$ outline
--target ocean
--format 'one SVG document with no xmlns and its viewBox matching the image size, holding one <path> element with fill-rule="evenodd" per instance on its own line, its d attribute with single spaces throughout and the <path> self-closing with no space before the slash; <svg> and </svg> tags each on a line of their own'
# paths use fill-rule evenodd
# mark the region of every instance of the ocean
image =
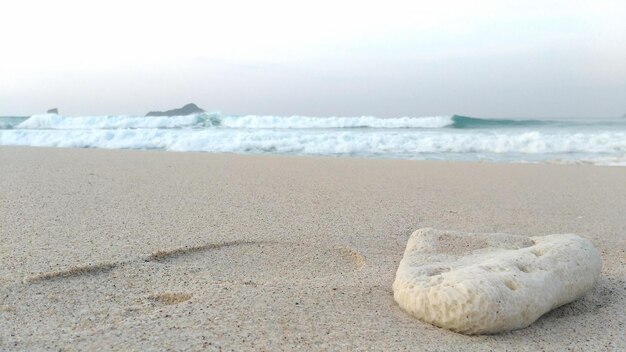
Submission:
<svg viewBox="0 0 626 352">
<path fill-rule="evenodd" d="M 586 163 L 600 165 L 626 166 L 626 118 L 602 119 L 487 119 L 454 115 L 448 116 L 380 118 L 370 116 L 352 117 L 260 116 L 254 115 L 238 116 L 215 113 L 203 113 L 195 115 L 166 117 L 110 116 L 90 116 L 68 117 L 52 114 L 35 115 L 28 117 L 0 117 L 0 145 L 27 146 L 215 152 L 255 154 L 275 154 L 431 160 L 542 163 Z"/>
</svg>

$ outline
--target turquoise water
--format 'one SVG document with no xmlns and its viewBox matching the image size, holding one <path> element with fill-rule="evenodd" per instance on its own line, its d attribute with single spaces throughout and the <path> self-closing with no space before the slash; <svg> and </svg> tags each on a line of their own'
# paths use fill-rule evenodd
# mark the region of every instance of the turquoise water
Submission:
<svg viewBox="0 0 626 352">
<path fill-rule="evenodd" d="M 0 130 L 3 129 L 9 129 L 13 128 L 17 126 L 22 122 L 28 119 L 30 117 L 26 116 L 0 116 Z"/>
</svg>

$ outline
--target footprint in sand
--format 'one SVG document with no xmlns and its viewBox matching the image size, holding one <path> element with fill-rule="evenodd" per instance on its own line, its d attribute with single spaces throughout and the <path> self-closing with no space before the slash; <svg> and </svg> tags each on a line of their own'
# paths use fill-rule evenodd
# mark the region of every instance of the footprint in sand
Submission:
<svg viewBox="0 0 626 352">
<path fill-rule="evenodd" d="M 284 243 L 261 241 L 233 241 L 198 246 L 184 247 L 167 250 L 159 250 L 146 257 L 121 263 L 102 263 L 71 267 L 67 269 L 53 272 L 45 272 L 26 277 L 23 283 L 32 284 L 89 276 L 99 275 L 148 262 L 171 266 L 174 271 L 182 270 L 199 274 L 206 273 L 213 279 L 219 281 L 234 281 L 249 285 L 278 280 L 302 280 L 315 279 L 360 270 L 366 266 L 365 256 L 350 247 L 327 248 L 298 243 Z M 165 293 L 162 297 L 157 294 L 151 296 L 154 301 L 178 303 L 177 299 L 184 296 Z"/>
<path fill-rule="evenodd" d="M 155 302 L 167 305 L 178 304 L 191 299 L 192 294 L 185 292 L 163 292 L 161 293 L 156 293 L 149 296 L 147 298 Z"/>
<path fill-rule="evenodd" d="M 23 281 L 25 283 L 31 284 L 49 281 L 53 281 L 63 279 L 69 279 L 78 277 L 91 276 L 107 273 L 113 270 L 119 266 L 119 263 L 105 262 L 104 263 L 92 264 L 87 265 L 73 266 L 63 270 L 49 272 L 45 272 L 25 277 Z"/>
<path fill-rule="evenodd" d="M 365 257 L 357 251 L 348 247 L 334 248 L 326 248 L 297 243 L 260 242 L 228 242 L 217 244 L 155 252 L 145 260 L 180 267 L 185 267 L 194 272 L 206 272 L 216 280 L 229 280 L 255 284 L 277 280 L 301 280 L 314 279 L 362 269 L 366 264 Z"/>
</svg>

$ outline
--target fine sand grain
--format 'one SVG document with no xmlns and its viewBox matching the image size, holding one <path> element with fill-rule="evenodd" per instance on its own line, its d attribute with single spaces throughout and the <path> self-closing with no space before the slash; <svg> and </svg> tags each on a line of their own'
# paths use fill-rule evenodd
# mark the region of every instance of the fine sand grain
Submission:
<svg viewBox="0 0 626 352">
<path fill-rule="evenodd" d="M 626 349 L 626 168 L 588 166 L 485 164 L 155 152 L 0 147 L 0 350 L 294 350 L 364 350 L 463 351 L 530 350 L 620 351 Z M 391 287 L 409 235 L 422 226 L 474 232 L 498 232 L 538 236 L 555 233 L 576 233 L 589 239 L 600 252 L 603 263 L 602 275 L 592 290 L 581 299 L 548 313 L 527 328 L 497 335 L 471 337 L 438 328 L 412 318 L 395 304 Z"/>
</svg>

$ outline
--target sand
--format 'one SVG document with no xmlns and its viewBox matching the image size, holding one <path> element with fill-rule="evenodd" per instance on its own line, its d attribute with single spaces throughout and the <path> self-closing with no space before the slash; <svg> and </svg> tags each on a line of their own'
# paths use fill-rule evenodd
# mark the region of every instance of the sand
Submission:
<svg viewBox="0 0 626 352">
<path fill-rule="evenodd" d="M 226 155 L 216 154 L 0 147 L 0 350 L 295 350 L 404 350 L 425 351 L 552 350 L 617 351 L 626 349 L 626 168 L 579 165 L 525 165 Z M 548 313 L 527 328 L 503 334 L 469 337 L 422 323 L 402 311 L 394 301 L 391 287 L 409 235 L 421 226 L 476 232 L 504 232 L 535 236 L 556 233 L 576 233 L 591 240 L 602 255 L 603 267 L 600 280 L 586 297 Z"/>
</svg>

